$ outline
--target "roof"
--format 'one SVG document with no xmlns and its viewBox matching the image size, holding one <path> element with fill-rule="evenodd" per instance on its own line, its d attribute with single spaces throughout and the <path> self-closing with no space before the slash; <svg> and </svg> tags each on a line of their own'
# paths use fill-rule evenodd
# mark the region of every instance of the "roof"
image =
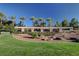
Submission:
<svg viewBox="0 0 79 59">
<path fill-rule="evenodd" d="M 49 28 L 53 29 L 54 28 L 54 29 L 61 28 L 65 29 L 66 28 L 72 28 L 73 30 L 73 27 L 15 27 L 16 28 L 32 28 L 41 29 L 39 28 L 45 29 L 49 29 Z"/>
</svg>

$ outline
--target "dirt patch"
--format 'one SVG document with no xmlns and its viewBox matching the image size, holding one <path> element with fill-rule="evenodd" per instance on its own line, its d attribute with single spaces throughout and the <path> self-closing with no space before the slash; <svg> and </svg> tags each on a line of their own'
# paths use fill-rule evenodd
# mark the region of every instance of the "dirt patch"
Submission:
<svg viewBox="0 0 79 59">
<path fill-rule="evenodd" d="M 27 34 L 12 34 L 13 37 L 19 40 L 30 41 L 37 41 L 41 42 L 44 41 L 39 38 L 35 38 L 33 39 L 31 35 Z"/>
</svg>

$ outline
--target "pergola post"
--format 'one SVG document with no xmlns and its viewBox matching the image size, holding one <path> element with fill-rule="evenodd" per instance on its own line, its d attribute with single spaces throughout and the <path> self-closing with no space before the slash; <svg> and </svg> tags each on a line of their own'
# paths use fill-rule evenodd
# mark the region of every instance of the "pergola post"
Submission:
<svg viewBox="0 0 79 59">
<path fill-rule="evenodd" d="M 34 28 L 31 28 L 31 32 L 34 32 Z"/>
<path fill-rule="evenodd" d="M 50 32 L 52 32 L 52 28 L 50 27 L 49 31 L 50 29 Z"/>
<path fill-rule="evenodd" d="M 62 28 L 59 28 L 59 32 L 63 32 Z"/>
<path fill-rule="evenodd" d="M 24 28 L 23 29 L 22 27 L 21 32 L 24 32 Z"/>
<path fill-rule="evenodd" d="M 73 28 L 70 28 L 70 31 L 73 31 Z"/>
<path fill-rule="evenodd" d="M 42 33 L 43 31 L 43 29 L 39 29 L 41 30 Z"/>
</svg>

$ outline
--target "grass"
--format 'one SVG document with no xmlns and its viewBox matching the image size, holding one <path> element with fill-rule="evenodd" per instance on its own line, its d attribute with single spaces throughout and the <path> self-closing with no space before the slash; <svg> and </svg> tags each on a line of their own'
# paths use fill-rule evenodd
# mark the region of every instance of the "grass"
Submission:
<svg viewBox="0 0 79 59">
<path fill-rule="evenodd" d="M 75 55 L 79 56 L 79 43 L 69 42 L 60 42 L 62 41 L 54 42 L 38 42 L 24 41 L 16 40 L 16 39 L 11 36 L 13 35 L 7 34 L 3 33 L 5 34 L 1 34 L 0 37 L 0 55 L 5 56 L 26 56 L 24 55 L 31 56 L 72 56 L 70 55 L 74 56 L 72 55 L 77 56 Z"/>
</svg>

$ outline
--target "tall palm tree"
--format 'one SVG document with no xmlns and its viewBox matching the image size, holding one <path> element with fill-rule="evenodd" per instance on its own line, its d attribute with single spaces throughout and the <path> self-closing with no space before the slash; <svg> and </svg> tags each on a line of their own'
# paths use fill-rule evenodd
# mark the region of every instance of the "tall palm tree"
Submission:
<svg viewBox="0 0 79 59">
<path fill-rule="evenodd" d="M 41 26 L 45 27 L 46 25 L 45 19 L 43 18 L 38 19 L 41 21 L 40 26 Z"/>
<path fill-rule="evenodd" d="M 22 24 L 23 27 L 24 25 L 23 24 L 25 19 L 25 18 L 26 17 L 22 16 L 21 15 L 20 20 Z"/>
<path fill-rule="evenodd" d="M 43 21 L 43 18 L 38 18 L 39 24 L 40 27 L 42 27 L 43 23 L 42 25 Z"/>
<path fill-rule="evenodd" d="M 48 22 L 48 26 L 51 27 L 52 27 L 52 18 L 48 18 L 46 19 Z"/>
<path fill-rule="evenodd" d="M 31 18 L 33 25 L 34 27 L 36 19 L 33 15 Z"/>
<path fill-rule="evenodd" d="M 72 18 L 70 22 L 70 27 L 73 27 L 74 29 L 79 27 L 79 23 L 77 18 Z"/>
<path fill-rule="evenodd" d="M 11 19 L 13 23 L 12 22 L 13 26 L 14 26 L 16 18 L 15 16 L 11 16 Z"/>
<path fill-rule="evenodd" d="M 64 20 L 62 22 L 62 27 L 68 27 L 69 25 L 69 23 L 66 17 L 64 17 Z"/>
<path fill-rule="evenodd" d="M 56 27 L 61 27 L 61 22 L 60 24 L 57 20 L 55 26 Z"/>
<path fill-rule="evenodd" d="M 37 27 L 39 26 L 38 21 L 37 19 L 34 23 L 34 26 Z"/>
</svg>

